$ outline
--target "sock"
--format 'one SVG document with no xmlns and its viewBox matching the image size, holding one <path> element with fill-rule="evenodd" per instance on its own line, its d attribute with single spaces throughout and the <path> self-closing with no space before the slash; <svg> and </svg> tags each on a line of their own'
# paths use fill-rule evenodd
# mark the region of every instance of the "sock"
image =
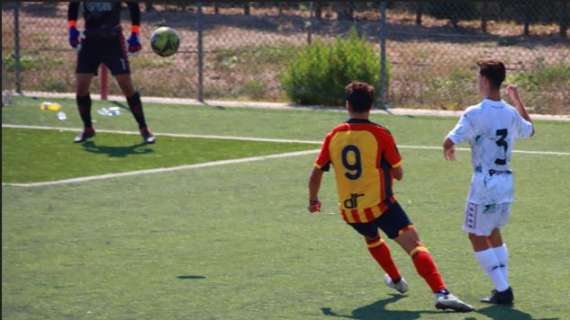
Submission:
<svg viewBox="0 0 570 320">
<path fill-rule="evenodd" d="M 445 283 L 431 255 L 424 246 L 419 246 L 410 253 L 411 256 L 416 269 L 418 273 L 427 283 L 430 287 L 433 293 L 436 293 L 444 291 L 447 292 Z"/>
<path fill-rule="evenodd" d="M 482 251 L 475 252 L 476 257 L 480 264 L 482 268 L 491 279 L 494 284 L 497 291 L 504 291 L 508 289 L 509 285 L 501 270 L 499 262 L 492 248 L 490 248 Z"/>
<path fill-rule="evenodd" d="M 144 115 L 142 103 L 140 96 L 140 95 L 137 91 L 133 96 L 129 97 L 127 97 L 127 102 L 132 113 L 139 126 L 139 129 L 144 129 L 147 127 Z"/>
<path fill-rule="evenodd" d="M 401 276 L 391 256 L 390 250 L 387 244 L 379 237 L 371 240 L 366 240 L 368 247 L 369 252 L 387 274 L 389 275 L 393 282 L 397 282 L 401 280 Z"/>
<path fill-rule="evenodd" d="M 91 99 L 89 94 L 85 96 L 76 96 L 76 100 L 80 116 L 85 128 L 92 128 L 91 111 L 91 103 L 92 105 Z"/>
<path fill-rule="evenodd" d="M 493 248 L 493 251 L 499 262 L 500 268 L 504 276 L 508 283 L 508 258 L 509 260 L 507 247 L 505 243 L 504 242 L 502 246 Z"/>
</svg>

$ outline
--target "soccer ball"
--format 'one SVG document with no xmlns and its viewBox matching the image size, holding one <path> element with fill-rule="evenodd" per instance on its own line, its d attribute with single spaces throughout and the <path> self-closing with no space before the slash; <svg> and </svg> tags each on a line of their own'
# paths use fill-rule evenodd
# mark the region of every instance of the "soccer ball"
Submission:
<svg viewBox="0 0 570 320">
<path fill-rule="evenodd" d="M 150 40 L 153 51 L 160 56 L 165 57 L 171 56 L 176 53 L 179 47 L 180 43 L 180 39 L 176 31 L 169 27 L 163 26 L 158 28 L 151 34 L 151 38 Z"/>
</svg>

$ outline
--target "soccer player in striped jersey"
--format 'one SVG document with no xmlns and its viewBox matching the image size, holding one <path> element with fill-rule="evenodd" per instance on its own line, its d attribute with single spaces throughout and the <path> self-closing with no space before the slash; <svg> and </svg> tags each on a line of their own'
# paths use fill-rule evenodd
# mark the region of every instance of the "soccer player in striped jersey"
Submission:
<svg viewBox="0 0 570 320">
<path fill-rule="evenodd" d="M 84 125 L 84 130 L 73 141 L 79 144 L 96 135 L 91 118 L 91 107 L 90 84 L 101 63 L 105 64 L 110 70 L 126 98 L 129 107 L 139 127 L 140 133 L 145 143 L 155 143 L 155 137 L 148 128 L 145 119 L 142 102 L 139 94 L 135 89 L 131 79 L 127 52 L 133 54 L 138 53 L 142 48 L 139 40 L 140 28 L 140 11 L 138 3 L 134 1 L 127 1 L 132 23 L 130 37 L 125 41 L 120 23 L 121 1 L 70 1 L 68 10 L 69 43 L 74 48 L 78 50 L 76 72 L 77 87 L 76 92 L 76 99 L 80 116 Z M 77 27 L 80 7 L 82 9 L 85 22 L 85 29 L 82 37 Z"/>
<path fill-rule="evenodd" d="M 529 138 L 534 134 L 534 127 L 515 86 L 507 86 L 507 92 L 515 107 L 511 106 L 501 99 L 500 87 L 506 76 L 506 68 L 502 62 L 494 60 L 479 61 L 479 90 L 484 99 L 478 104 L 466 109 L 456 126 L 446 137 L 443 145 L 444 157 L 448 160 L 455 160 L 454 146 L 462 142 L 469 142 L 472 153 L 473 176 L 465 210 L 465 217 L 463 229 L 468 235 L 478 261 L 482 268 L 492 281 L 495 287 L 490 296 L 481 299 L 482 302 L 497 304 L 513 304 L 514 294 L 508 280 L 508 253 L 506 245 L 503 241 L 500 229 L 506 225 L 510 216 L 514 189 L 513 176 L 510 165 L 515 140 Z"/>
<path fill-rule="evenodd" d="M 401 180 L 403 176 L 402 160 L 393 137 L 387 129 L 369 120 L 369 115 L 374 99 L 374 88 L 367 83 L 355 81 L 346 86 L 346 107 L 350 117 L 348 121 L 337 126 L 326 136 L 310 177 L 309 186 L 309 212 L 314 213 L 321 210 L 321 205 L 318 196 L 323 174 L 333 165 L 335 173 L 340 212 L 344 221 L 362 235 L 371 255 L 385 272 L 384 280 L 387 285 L 401 293 L 405 293 L 409 289 L 392 258 L 388 245 L 381 237 L 379 230 L 383 231 L 389 238 L 394 240 L 409 254 L 418 273 L 427 283 L 435 296 L 435 308 L 440 309 L 449 309 L 462 312 L 472 312 L 473 308 L 450 293 L 430 253 L 421 241 L 415 228 L 406 213 L 396 200 L 393 190 L 393 179 Z"/>
</svg>

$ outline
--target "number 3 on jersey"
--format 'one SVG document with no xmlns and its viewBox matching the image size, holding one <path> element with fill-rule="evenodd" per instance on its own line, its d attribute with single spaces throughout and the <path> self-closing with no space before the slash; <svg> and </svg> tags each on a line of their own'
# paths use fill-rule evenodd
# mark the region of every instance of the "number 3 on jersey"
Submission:
<svg viewBox="0 0 570 320">
<path fill-rule="evenodd" d="M 360 151 L 357 146 L 353 145 L 348 145 L 343 148 L 341 153 L 342 161 L 343 166 L 348 170 L 344 173 L 346 177 L 351 180 L 356 180 L 361 177 L 362 173 L 362 162 L 361 155 Z"/>
<path fill-rule="evenodd" d="M 508 129 L 498 129 L 500 130 L 496 130 L 496 134 L 499 138 L 496 142 L 497 146 L 501 147 L 504 149 L 505 157 L 504 159 L 499 159 L 498 157 L 495 161 L 495 164 L 500 165 L 506 165 L 507 161 L 508 144 L 506 140 L 506 139 L 508 135 Z"/>
</svg>

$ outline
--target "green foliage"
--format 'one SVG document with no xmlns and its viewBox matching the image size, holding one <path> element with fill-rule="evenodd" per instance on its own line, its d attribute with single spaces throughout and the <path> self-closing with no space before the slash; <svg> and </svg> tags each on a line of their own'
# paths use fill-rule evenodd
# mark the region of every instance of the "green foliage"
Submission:
<svg viewBox="0 0 570 320">
<path fill-rule="evenodd" d="M 357 34 L 356 30 L 353 29 L 347 38 L 339 38 L 331 43 L 316 41 L 307 47 L 287 69 L 281 77 L 281 83 L 289 98 L 296 103 L 301 104 L 344 105 L 344 88 L 351 80 L 359 80 L 367 82 L 375 86 L 378 92 L 380 81 L 380 61 L 378 53 L 374 50 L 373 45 Z"/>
<path fill-rule="evenodd" d="M 428 81 L 427 86 L 428 90 L 425 94 L 434 101 L 441 101 L 439 102 L 444 104 L 439 106 L 444 109 L 458 110 L 466 106 L 467 104 L 472 103 L 478 99 L 475 83 L 475 73 L 468 69 L 456 67 L 445 76 L 432 78 Z"/>
<path fill-rule="evenodd" d="M 507 82 L 517 84 L 524 88 L 525 90 L 532 91 L 544 90 L 545 87 L 570 86 L 570 63 L 561 61 L 560 63 L 553 65 L 545 65 L 543 60 L 539 60 L 533 68 L 520 72 L 509 74 L 507 78 Z"/>
<path fill-rule="evenodd" d="M 238 95 L 240 96 L 244 96 L 248 97 L 252 99 L 259 99 L 263 97 L 267 89 L 265 84 L 262 81 L 254 79 L 255 80 L 250 80 L 248 81 L 242 86 L 239 89 Z"/>
<path fill-rule="evenodd" d="M 38 60 L 33 57 L 29 55 L 22 55 L 20 58 L 20 67 L 22 71 L 36 69 L 40 68 L 42 65 Z M 6 67 L 8 71 L 15 71 L 16 69 L 16 60 L 14 56 L 12 55 L 8 55 L 4 61 Z"/>
</svg>

